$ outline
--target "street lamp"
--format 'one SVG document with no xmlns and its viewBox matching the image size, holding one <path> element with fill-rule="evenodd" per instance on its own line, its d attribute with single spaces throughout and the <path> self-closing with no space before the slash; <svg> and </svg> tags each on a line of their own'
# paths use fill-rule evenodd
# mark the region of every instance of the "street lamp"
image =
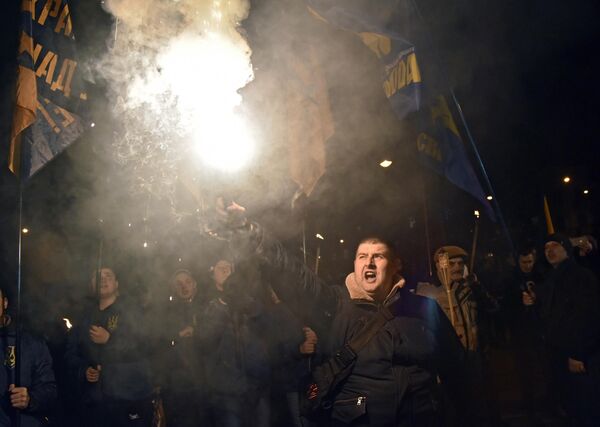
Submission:
<svg viewBox="0 0 600 427">
<path fill-rule="evenodd" d="M 569 176 L 565 176 L 564 178 L 563 176 L 563 181 L 566 185 L 567 184 L 571 182 L 571 178 Z"/>
</svg>

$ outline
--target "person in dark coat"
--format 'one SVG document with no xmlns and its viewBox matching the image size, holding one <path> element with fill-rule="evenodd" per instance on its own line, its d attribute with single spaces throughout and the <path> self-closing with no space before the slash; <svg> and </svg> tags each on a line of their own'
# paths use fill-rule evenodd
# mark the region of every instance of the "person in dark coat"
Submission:
<svg viewBox="0 0 600 427">
<path fill-rule="evenodd" d="M 151 383 L 149 359 L 150 341 L 144 332 L 146 325 L 140 306 L 119 297 L 119 283 L 113 269 L 104 266 L 100 271 L 100 284 L 99 299 L 94 300 L 80 321 L 75 323 L 69 334 L 65 356 L 71 378 L 80 395 L 82 425 L 96 427 L 151 426 L 153 417 L 153 407 L 152 402 L 153 388 Z M 95 291 L 95 276 L 92 287 Z"/>
<path fill-rule="evenodd" d="M 403 287 L 404 281 L 398 278 L 399 263 L 393 245 L 380 238 L 375 237 L 362 240 L 357 249 L 354 264 L 354 272 L 347 275 L 345 288 L 327 285 L 297 259 L 290 256 L 280 243 L 269 237 L 259 225 L 247 222 L 243 215 L 243 208 L 233 204 L 222 211 L 230 228 L 235 228 L 231 248 L 253 252 L 261 258 L 265 268 L 272 270 L 270 276 L 278 272 L 282 280 L 272 284 L 278 295 L 295 294 L 298 298 L 312 302 L 333 315 L 330 354 L 341 349 L 368 320 L 378 312 L 380 306 L 393 308 L 394 315 L 358 354 L 351 373 L 332 393 L 330 420 L 334 426 L 379 426 L 383 427 L 438 426 L 441 421 L 438 379 L 451 391 L 447 394 L 454 398 L 459 415 L 463 415 L 462 407 L 468 401 L 464 396 L 465 388 L 461 387 L 465 370 L 465 357 L 463 348 L 450 323 L 435 301 L 413 294 Z"/>
<path fill-rule="evenodd" d="M 8 427 L 16 424 L 16 418 L 20 416 L 20 427 L 36 427 L 42 425 L 44 416 L 49 414 L 52 409 L 57 397 L 55 377 L 52 367 L 52 360 L 46 344 L 42 341 L 25 332 L 21 336 L 20 348 L 21 354 L 19 370 L 20 374 L 20 384 L 15 384 L 16 380 L 16 335 L 15 326 L 7 312 L 8 299 L 4 290 L 0 288 L 0 339 L 1 347 L 4 357 L 3 369 L 0 370 L 0 427 Z"/>
<path fill-rule="evenodd" d="M 528 418 L 533 423 L 540 422 L 558 410 L 558 397 L 556 391 L 549 386 L 549 361 L 540 330 L 540 317 L 534 308 L 522 305 L 522 292 L 535 293 L 543 281 L 543 275 L 536 249 L 530 246 L 525 246 L 518 251 L 518 262 L 508 283 L 503 301 L 503 310 L 509 329 L 511 343 L 514 349 L 515 361 L 519 383 L 522 391 L 522 402 Z"/>
<path fill-rule="evenodd" d="M 171 294 L 161 317 L 156 368 L 159 372 L 159 380 L 165 413 L 166 424 L 170 427 L 187 427 L 200 425 L 207 415 L 206 410 L 205 378 L 203 370 L 203 354 L 198 344 L 197 333 L 201 316 L 206 304 L 199 296 L 197 283 L 189 270 L 181 269 L 175 272 L 170 281 Z"/>
<path fill-rule="evenodd" d="M 541 319 L 543 336 L 552 360 L 552 372 L 556 386 L 561 394 L 561 400 L 567 413 L 576 426 L 597 426 L 600 421 L 598 398 L 600 394 L 600 288 L 594 274 L 589 270 L 578 265 L 573 258 L 571 242 L 566 236 L 557 233 L 547 237 L 544 249 L 546 258 L 552 267 L 542 284 L 536 288 L 535 292 L 523 292 L 522 296 L 524 305 L 535 307 Z"/>
<path fill-rule="evenodd" d="M 220 258 L 211 269 L 217 296 L 209 302 L 199 323 L 198 336 L 201 344 L 206 350 L 204 357 L 208 390 L 210 395 L 212 418 L 216 426 L 235 427 L 248 424 L 258 427 L 268 427 L 270 423 L 270 397 L 271 365 L 270 350 L 273 345 L 272 338 L 276 336 L 275 329 L 284 314 L 280 313 L 280 307 L 274 295 L 268 295 L 273 301 L 264 301 L 248 293 L 248 288 L 256 288 L 256 283 L 251 283 L 257 277 L 248 272 L 254 268 L 238 268 L 233 277 L 234 266 L 231 261 Z"/>
</svg>

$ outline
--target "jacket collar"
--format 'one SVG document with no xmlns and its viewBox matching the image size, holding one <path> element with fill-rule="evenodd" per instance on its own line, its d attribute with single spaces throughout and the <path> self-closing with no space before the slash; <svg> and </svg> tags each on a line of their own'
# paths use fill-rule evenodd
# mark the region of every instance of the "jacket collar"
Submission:
<svg viewBox="0 0 600 427">
<path fill-rule="evenodd" d="M 359 286 L 356 280 L 354 273 L 349 273 L 345 280 L 345 284 L 348 291 L 352 300 L 361 300 L 366 301 L 371 303 L 375 303 L 374 298 L 366 292 L 363 288 Z M 400 278 L 393 286 L 389 293 L 386 297 L 384 301 L 384 305 L 404 286 L 405 282 L 404 278 L 400 277 Z"/>
</svg>

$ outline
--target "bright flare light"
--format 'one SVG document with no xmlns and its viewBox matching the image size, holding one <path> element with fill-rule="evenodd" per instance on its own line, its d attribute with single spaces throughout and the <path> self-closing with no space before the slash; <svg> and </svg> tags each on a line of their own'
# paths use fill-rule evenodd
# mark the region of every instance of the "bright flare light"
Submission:
<svg viewBox="0 0 600 427">
<path fill-rule="evenodd" d="M 588 191 L 587 189 L 583 191 L 584 196 L 585 195 L 588 195 L 589 193 L 589 189 Z"/>
<path fill-rule="evenodd" d="M 194 141 L 194 151 L 203 162 L 215 168 L 223 171 L 232 172 L 240 169 L 247 164 L 252 157 L 254 150 L 254 142 L 244 120 L 234 113 L 230 113 L 215 117 L 212 122 L 203 124 L 201 128 L 196 130 Z"/>
<path fill-rule="evenodd" d="M 481 217 L 480 216 L 480 212 L 477 210 L 474 211 L 474 216 L 477 218 Z"/>
<path fill-rule="evenodd" d="M 317 238 L 321 240 L 324 240 L 324 238 L 321 234 L 317 233 L 316 235 L 316 239 Z"/>
<path fill-rule="evenodd" d="M 565 183 L 569 183 L 571 180 L 572 179 L 568 176 L 566 176 L 563 178 L 563 182 Z"/>
<path fill-rule="evenodd" d="M 237 91 L 253 79 L 253 71 L 246 52 L 240 49 L 240 45 L 215 33 L 209 32 L 202 36 L 194 34 L 185 34 L 172 41 L 157 59 L 158 69 L 142 78 L 138 78 L 129 88 L 128 99 L 131 104 L 146 104 L 157 113 L 170 114 L 164 111 L 164 94 L 169 93 L 176 102 L 176 111 L 179 117 L 178 130 L 180 134 L 189 133 L 192 139 L 193 150 L 204 163 L 223 171 L 234 171 L 243 167 L 250 159 L 254 151 L 254 144 L 250 129 L 245 121 L 236 110 L 240 105 L 243 97 Z"/>
<path fill-rule="evenodd" d="M 23 228 L 22 231 L 23 234 L 27 234 L 29 233 L 29 229 L 27 228 Z"/>
<path fill-rule="evenodd" d="M 384 168 L 385 168 L 389 167 L 392 163 L 392 161 L 390 160 L 383 160 L 383 161 L 379 163 L 380 166 Z"/>
<path fill-rule="evenodd" d="M 493 200 L 493 197 L 490 195 L 489 195 L 485 198 L 489 201 Z"/>
</svg>

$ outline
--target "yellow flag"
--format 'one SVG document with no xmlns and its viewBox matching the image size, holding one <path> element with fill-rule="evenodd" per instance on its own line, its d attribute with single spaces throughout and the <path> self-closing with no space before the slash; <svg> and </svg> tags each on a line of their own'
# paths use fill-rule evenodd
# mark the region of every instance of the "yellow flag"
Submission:
<svg viewBox="0 0 600 427">
<path fill-rule="evenodd" d="M 544 211 L 546 222 L 547 227 L 547 231 L 549 235 L 554 234 L 555 232 L 552 220 L 550 213 L 548 202 L 546 196 L 544 196 Z"/>
</svg>

